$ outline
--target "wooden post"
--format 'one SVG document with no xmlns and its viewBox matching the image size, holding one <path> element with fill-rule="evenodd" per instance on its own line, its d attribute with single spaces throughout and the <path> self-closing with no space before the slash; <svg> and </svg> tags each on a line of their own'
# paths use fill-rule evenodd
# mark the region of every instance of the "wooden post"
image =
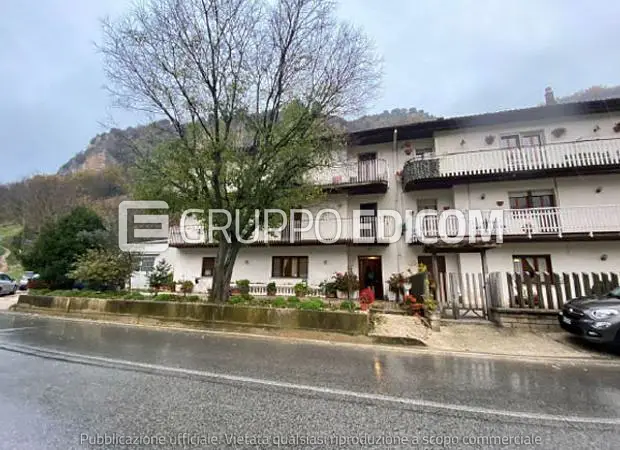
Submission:
<svg viewBox="0 0 620 450">
<path fill-rule="evenodd" d="M 485 305 L 486 313 L 486 317 L 490 319 L 491 313 L 491 298 L 488 287 L 488 263 L 487 258 L 486 249 L 482 248 L 480 254 L 481 258 L 482 270 L 483 282 Z"/>
<path fill-rule="evenodd" d="M 439 303 L 439 298 L 438 300 L 439 295 L 438 288 L 439 283 L 438 268 L 437 254 L 434 251 L 432 254 L 432 274 L 433 280 L 435 284 L 435 292 L 433 293 L 435 298 L 435 301 Z"/>
</svg>

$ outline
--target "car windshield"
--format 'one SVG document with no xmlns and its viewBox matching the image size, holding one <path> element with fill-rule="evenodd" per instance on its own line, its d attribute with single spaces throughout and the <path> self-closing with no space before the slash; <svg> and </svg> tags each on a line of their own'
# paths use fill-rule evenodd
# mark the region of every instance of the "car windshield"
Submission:
<svg viewBox="0 0 620 450">
<path fill-rule="evenodd" d="M 609 292 L 608 296 L 613 297 L 620 298 L 620 287 L 618 287 Z"/>
</svg>

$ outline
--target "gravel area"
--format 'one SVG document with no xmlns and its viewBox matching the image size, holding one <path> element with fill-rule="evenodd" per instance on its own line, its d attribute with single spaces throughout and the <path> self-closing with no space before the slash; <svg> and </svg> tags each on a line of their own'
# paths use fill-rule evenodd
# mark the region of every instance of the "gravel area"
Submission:
<svg viewBox="0 0 620 450">
<path fill-rule="evenodd" d="M 385 314 L 377 314 L 374 329 L 370 335 L 374 337 L 409 338 L 417 339 L 431 349 L 450 351 L 537 357 L 545 356 L 554 357 L 607 357 L 612 358 L 616 356 L 594 351 L 586 345 L 580 345 L 567 334 L 560 332 L 539 332 L 509 328 L 501 328 L 492 324 L 474 323 L 476 324 L 458 323 L 442 324 L 440 332 L 433 332 L 423 324 L 419 317 L 404 316 Z"/>
</svg>

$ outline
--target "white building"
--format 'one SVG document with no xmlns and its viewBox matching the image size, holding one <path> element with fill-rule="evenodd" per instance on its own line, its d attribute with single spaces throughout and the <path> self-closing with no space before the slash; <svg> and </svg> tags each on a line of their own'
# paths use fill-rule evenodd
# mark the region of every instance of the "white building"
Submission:
<svg viewBox="0 0 620 450">
<path fill-rule="evenodd" d="M 344 217 L 342 238 L 336 243 L 322 244 L 308 235 L 299 234 L 295 243 L 275 235 L 244 248 L 237 259 L 232 280 L 248 279 L 253 283 L 275 282 L 279 286 L 292 285 L 305 278 L 312 286 L 330 278 L 335 272 L 350 269 L 357 273 L 364 285 L 369 269 L 377 275 L 376 293 L 381 297 L 387 293 L 387 280 L 393 273 L 416 269 L 419 261 L 433 267 L 433 254 L 437 272 L 480 273 L 484 270 L 481 252 L 485 254 L 487 272 L 541 271 L 560 273 L 618 271 L 620 261 L 620 99 L 556 105 L 551 92 L 547 92 L 545 106 L 471 116 L 442 119 L 403 126 L 368 130 L 351 134 L 346 152 L 346 162 L 313 177 L 329 194 L 323 207 L 334 208 Z M 503 210 L 503 244 L 476 243 L 423 245 L 415 240 L 409 242 L 405 235 L 398 242 L 388 243 L 375 239 L 365 243 L 352 242 L 356 210 L 384 210 L 400 211 L 429 209 Z M 169 249 L 161 256 L 174 265 L 175 279 L 199 280 L 198 289 L 209 287 L 216 249 L 207 245 L 181 243 L 177 230 L 172 230 Z M 423 226 L 427 234 L 436 229 L 438 219 L 426 218 Z M 388 228 L 396 226 L 387 221 Z"/>
</svg>

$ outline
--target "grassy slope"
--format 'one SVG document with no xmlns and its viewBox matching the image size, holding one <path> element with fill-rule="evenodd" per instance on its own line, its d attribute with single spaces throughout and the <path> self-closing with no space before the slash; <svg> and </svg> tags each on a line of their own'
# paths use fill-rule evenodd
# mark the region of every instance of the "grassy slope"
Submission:
<svg viewBox="0 0 620 450">
<path fill-rule="evenodd" d="M 0 225 L 0 255 L 5 253 L 5 247 L 4 243 L 14 236 L 18 234 L 22 229 L 20 225 L 8 224 Z M 9 267 L 8 273 L 14 278 L 20 278 L 23 272 L 23 269 L 15 257 L 11 254 L 7 259 L 7 263 Z"/>
</svg>

